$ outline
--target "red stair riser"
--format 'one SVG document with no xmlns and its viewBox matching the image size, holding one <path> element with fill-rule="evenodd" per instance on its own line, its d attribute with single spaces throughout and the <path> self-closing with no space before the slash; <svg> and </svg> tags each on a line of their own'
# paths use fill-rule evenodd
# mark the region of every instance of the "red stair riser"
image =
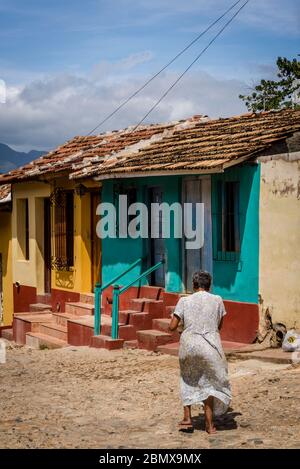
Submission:
<svg viewBox="0 0 300 469">
<path fill-rule="evenodd" d="M 58 339 L 66 341 L 67 339 L 67 332 L 54 329 L 50 327 L 40 324 L 39 327 L 39 332 L 43 334 L 48 335 L 51 337 L 54 337 Z"/>
<path fill-rule="evenodd" d="M 131 314 L 129 320 L 129 324 L 135 327 L 136 330 L 150 329 L 152 326 L 152 317 L 148 313 L 144 313 L 138 312 L 139 313 Z"/>
<path fill-rule="evenodd" d="M 165 324 L 164 321 L 160 321 L 160 319 L 153 319 L 152 324 L 152 328 L 155 329 L 168 333 L 172 335 L 173 341 L 179 341 L 180 337 L 180 335 L 177 331 L 171 332 L 170 332 L 168 328 L 168 324 Z"/>
<path fill-rule="evenodd" d="M 89 345 L 90 343 L 91 337 L 93 336 L 94 332 L 92 328 L 81 324 L 79 324 L 69 321 L 68 324 L 68 331 L 67 335 L 68 339 L 68 344 L 78 346 L 85 345 Z"/>
<path fill-rule="evenodd" d="M 61 325 L 62 326 L 67 327 L 68 322 L 68 318 L 67 317 L 57 316 L 54 315 L 55 322 L 57 325 Z"/>
<path fill-rule="evenodd" d="M 90 346 L 96 348 L 104 348 L 110 350 L 114 350 L 118 349 L 123 348 L 123 344 L 124 342 L 122 339 L 110 340 L 97 336 L 93 336 L 90 342 Z"/>
<path fill-rule="evenodd" d="M 26 342 L 26 334 L 27 332 L 31 332 L 31 323 L 26 322 L 20 319 L 14 318 L 13 321 L 13 340 L 18 344 L 22 344 L 23 346 Z"/>
<path fill-rule="evenodd" d="M 134 327 L 130 325 L 126 325 L 122 326 L 119 326 L 119 336 L 118 338 L 125 340 L 132 340 L 136 338 L 136 331 Z M 111 325 L 102 325 L 101 330 L 101 335 L 105 335 L 106 336 L 111 337 Z"/>
<path fill-rule="evenodd" d="M 174 293 L 164 292 L 162 296 L 163 301 L 164 303 L 164 307 L 172 306 L 176 306 L 177 303 L 180 297 L 180 295 L 176 293 Z"/>
<path fill-rule="evenodd" d="M 138 293 L 138 297 L 141 298 L 147 298 L 151 299 L 156 300 L 162 299 L 163 289 L 160 287 L 148 286 L 144 285 L 146 286 L 141 286 Z"/>
</svg>

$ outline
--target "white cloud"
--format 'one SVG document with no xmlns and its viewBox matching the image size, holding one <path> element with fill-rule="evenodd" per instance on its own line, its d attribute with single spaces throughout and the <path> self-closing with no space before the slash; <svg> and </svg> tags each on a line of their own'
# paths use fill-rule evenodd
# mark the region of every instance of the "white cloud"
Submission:
<svg viewBox="0 0 300 469">
<path fill-rule="evenodd" d="M 61 74 L 45 80 L 34 81 L 28 85 L 12 88 L 8 86 L 6 105 L 2 104 L 0 110 L 0 141 L 25 150 L 33 148 L 42 149 L 54 147 L 75 135 L 88 133 L 101 120 L 140 86 L 144 83 L 146 76 L 137 77 L 119 76 L 117 84 L 113 78 L 110 82 L 106 75 L 104 80 L 91 74 L 87 76 Z M 244 90 L 245 83 L 235 80 L 220 80 L 202 71 L 195 71 L 186 76 L 150 116 L 147 122 L 160 122 L 188 117 L 194 114 L 207 114 L 213 117 L 233 115 L 245 111 L 244 105 L 238 98 L 238 94 Z M 169 72 L 162 75 L 140 94 L 136 97 L 99 131 L 124 127 L 138 122 L 178 75 L 174 72 Z M 132 57 L 120 62 L 130 64 Z M 116 67 L 111 72 L 115 73 Z"/>
</svg>

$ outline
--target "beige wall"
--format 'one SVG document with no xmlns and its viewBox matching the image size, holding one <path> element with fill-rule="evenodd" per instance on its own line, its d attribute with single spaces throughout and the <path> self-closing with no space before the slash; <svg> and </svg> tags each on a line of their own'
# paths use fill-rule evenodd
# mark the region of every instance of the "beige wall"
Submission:
<svg viewBox="0 0 300 469">
<path fill-rule="evenodd" d="M 13 188 L 13 205 L 12 228 L 12 253 L 13 275 L 13 283 L 19 282 L 22 285 L 36 287 L 38 293 L 44 293 L 44 273 L 43 250 L 44 239 L 43 226 L 44 215 L 43 208 L 43 198 L 50 196 L 50 185 L 45 183 L 32 183 L 28 182 L 25 184 L 16 184 Z M 29 218 L 29 260 L 24 260 L 19 244 L 17 226 L 18 228 L 18 199 L 25 199 L 28 198 Z"/>
<path fill-rule="evenodd" d="M 300 152 L 277 155 L 273 157 L 268 156 L 260 158 L 261 166 L 260 211 L 260 249 L 259 258 L 260 266 L 259 289 L 261 300 L 261 312 L 264 313 L 268 310 L 271 315 L 273 323 L 280 322 L 284 324 L 289 328 L 295 327 L 300 329 L 300 176 Z"/>
</svg>

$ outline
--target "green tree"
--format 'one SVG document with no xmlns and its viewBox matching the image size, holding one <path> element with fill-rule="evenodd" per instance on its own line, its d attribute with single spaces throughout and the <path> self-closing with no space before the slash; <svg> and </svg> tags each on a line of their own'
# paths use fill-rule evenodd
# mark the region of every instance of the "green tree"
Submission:
<svg viewBox="0 0 300 469">
<path fill-rule="evenodd" d="M 278 80 L 266 80 L 262 79 L 259 84 L 254 87 L 252 94 L 248 95 L 239 95 L 239 98 L 244 101 L 249 111 L 257 112 L 287 108 L 300 108 L 299 102 L 300 94 L 300 63 L 297 59 L 289 60 L 286 58 L 278 57 L 276 64 L 278 69 L 277 74 Z"/>
</svg>

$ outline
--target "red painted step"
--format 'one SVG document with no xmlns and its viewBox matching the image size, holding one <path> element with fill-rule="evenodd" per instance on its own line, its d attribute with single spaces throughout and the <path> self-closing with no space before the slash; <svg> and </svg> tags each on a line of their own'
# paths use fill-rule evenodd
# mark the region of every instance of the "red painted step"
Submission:
<svg viewBox="0 0 300 469">
<path fill-rule="evenodd" d="M 147 313 L 139 312 L 134 312 L 136 313 L 131 314 L 129 320 L 129 324 L 133 326 L 137 331 L 140 330 L 148 330 L 152 328 L 152 318 L 151 314 Z"/>
<path fill-rule="evenodd" d="M 180 335 L 177 331 L 171 332 L 169 330 L 169 325 L 171 320 L 167 318 L 155 318 L 157 319 L 153 319 L 152 324 L 153 329 L 155 329 L 171 334 L 174 340 L 175 341 L 179 341 L 180 337 Z"/>
<path fill-rule="evenodd" d="M 118 335 L 120 339 L 127 340 L 131 340 L 136 339 L 136 332 L 135 328 L 131 325 L 125 325 L 119 324 Z M 109 324 L 103 324 L 101 327 L 101 335 L 111 337 L 111 332 L 112 326 Z"/>
<path fill-rule="evenodd" d="M 96 348 L 104 348 L 110 350 L 114 350 L 118 349 L 123 348 L 124 340 L 122 339 L 113 339 L 110 337 L 103 335 L 97 335 L 99 336 L 95 336 L 91 337 L 90 346 Z"/>
<path fill-rule="evenodd" d="M 172 335 L 161 331 L 150 329 L 151 330 L 137 331 L 137 335 L 139 344 L 139 348 L 155 351 L 156 351 L 159 346 L 162 345 L 172 342 Z"/>
<path fill-rule="evenodd" d="M 176 356 L 178 356 L 179 348 L 179 342 L 176 342 L 168 344 L 159 346 L 157 349 L 157 351 L 162 352 L 160 353 Z"/>
<path fill-rule="evenodd" d="M 131 323 L 130 322 L 130 317 L 132 314 L 136 314 L 138 312 L 135 310 L 123 310 L 119 311 L 119 319 L 120 323 L 127 324 Z"/>
<path fill-rule="evenodd" d="M 40 324 L 39 325 L 39 332 L 44 335 L 47 336 L 53 337 L 63 341 L 67 341 L 67 328 L 66 326 L 58 325 L 57 323 L 53 322 L 52 323 Z"/>
<path fill-rule="evenodd" d="M 36 303 L 34 304 L 30 304 L 29 307 L 30 312 L 36 313 L 49 312 L 47 313 L 51 312 L 52 308 L 50 304 Z"/>
<path fill-rule="evenodd" d="M 67 302 L 65 305 L 65 312 L 71 314 L 75 316 L 94 315 L 94 305 L 88 303 L 78 302 Z"/>
<path fill-rule="evenodd" d="M 123 348 L 130 349 L 137 349 L 138 347 L 138 340 L 132 340 L 128 341 L 124 341 L 124 343 Z"/>
<path fill-rule="evenodd" d="M 151 313 L 152 317 L 162 317 L 163 315 L 163 301 L 161 300 L 153 300 L 146 298 L 137 298 L 131 300 L 131 308 L 137 311 Z"/>
</svg>

